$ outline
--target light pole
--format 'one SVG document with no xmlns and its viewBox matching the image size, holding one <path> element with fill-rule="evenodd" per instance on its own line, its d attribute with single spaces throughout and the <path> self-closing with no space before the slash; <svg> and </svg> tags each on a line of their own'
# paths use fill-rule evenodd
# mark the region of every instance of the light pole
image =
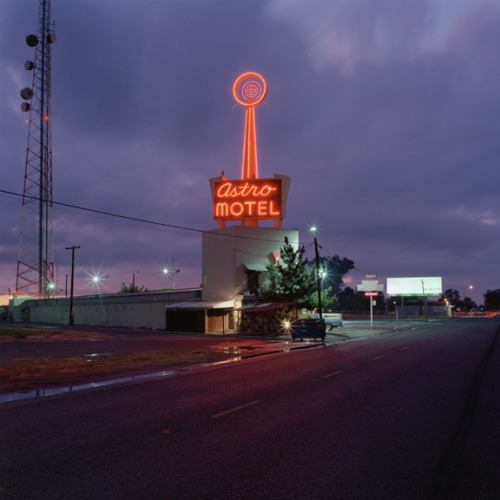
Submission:
<svg viewBox="0 0 500 500">
<path fill-rule="evenodd" d="M 466 289 L 464 286 L 463 291 L 463 295 L 464 311 L 466 307 L 466 301 L 465 303 L 466 295 Z M 469 285 L 468 288 L 469 290 L 473 290 L 473 285 Z"/>
<path fill-rule="evenodd" d="M 166 278 L 170 275 L 172 275 L 173 287 L 171 288 L 175 289 L 175 281 L 176 273 L 177 275 L 180 271 L 180 269 L 172 269 L 172 270 L 165 266 L 162 269 L 162 273 Z"/>
<path fill-rule="evenodd" d="M 136 274 L 134 271 L 133 274 L 132 289 L 132 293 L 135 293 L 135 274 Z M 139 271 L 137 271 L 137 275 L 138 273 L 139 275 Z"/>
<path fill-rule="evenodd" d="M 316 265 L 316 278 L 317 286 L 318 304 L 318 308 L 319 318 L 322 319 L 322 312 L 321 291 L 321 287 L 319 277 L 319 258 L 318 245 L 316 236 L 314 236 L 315 255 Z M 309 230 L 315 234 L 316 232 L 316 227 L 312 226 Z"/>
<path fill-rule="evenodd" d="M 74 287 L 74 269 L 75 253 L 75 249 L 79 249 L 81 247 L 79 246 L 74 246 L 70 247 L 66 247 L 65 249 L 68 250 L 72 249 L 72 258 L 71 281 L 70 296 L 69 319 L 69 325 L 73 325 L 74 323 L 73 301 Z"/>
</svg>

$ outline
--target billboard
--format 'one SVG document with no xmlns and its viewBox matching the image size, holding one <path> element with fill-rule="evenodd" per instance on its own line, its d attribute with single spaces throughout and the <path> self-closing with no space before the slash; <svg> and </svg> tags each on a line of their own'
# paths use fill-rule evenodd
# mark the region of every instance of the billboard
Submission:
<svg viewBox="0 0 500 500">
<path fill-rule="evenodd" d="M 282 204 L 281 179 L 277 178 L 269 179 L 223 180 L 214 182 L 213 202 L 214 204 L 214 219 L 231 220 L 235 220 L 254 219 L 258 220 L 273 219 L 282 219 Z"/>
<path fill-rule="evenodd" d="M 390 295 L 423 296 L 438 296 L 442 294 L 442 277 L 410 277 L 408 278 L 387 278 L 387 294 Z"/>
</svg>

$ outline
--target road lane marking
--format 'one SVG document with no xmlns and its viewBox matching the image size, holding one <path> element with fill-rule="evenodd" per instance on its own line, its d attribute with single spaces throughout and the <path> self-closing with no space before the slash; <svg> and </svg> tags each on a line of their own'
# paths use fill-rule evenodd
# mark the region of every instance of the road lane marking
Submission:
<svg viewBox="0 0 500 500">
<path fill-rule="evenodd" d="M 410 347 L 406 346 L 404 347 L 403 347 L 400 349 L 401 351 L 406 350 Z"/>
<path fill-rule="evenodd" d="M 344 372 L 342 371 L 344 370 L 336 370 L 338 371 L 322 376 L 323 379 L 329 378 L 329 377 L 337 375 Z"/>
<path fill-rule="evenodd" d="M 213 417 L 211 418 L 217 418 L 228 414 L 239 410 L 250 406 L 261 402 L 261 400 L 255 400 L 255 401 L 242 405 L 239 406 L 225 411 L 211 416 Z"/>
<path fill-rule="evenodd" d="M 380 356 L 379 356 L 371 358 L 372 361 L 378 360 L 383 358 L 386 356 L 382 355 Z"/>
</svg>

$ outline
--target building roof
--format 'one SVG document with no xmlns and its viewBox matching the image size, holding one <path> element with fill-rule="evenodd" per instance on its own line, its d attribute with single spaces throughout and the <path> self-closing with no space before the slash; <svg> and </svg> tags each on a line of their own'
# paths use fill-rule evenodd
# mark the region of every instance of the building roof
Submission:
<svg viewBox="0 0 500 500">
<path fill-rule="evenodd" d="M 208 309 L 232 309 L 234 306 L 234 300 L 230 300 L 226 301 L 198 301 L 184 302 L 166 305 L 166 309 L 201 309 L 199 310 Z"/>
<path fill-rule="evenodd" d="M 235 308 L 234 311 L 255 312 L 266 311 L 276 309 L 280 309 L 293 304 L 296 302 L 289 302 L 279 303 L 269 302 L 267 303 L 258 303 L 248 304 L 239 308 Z"/>
</svg>

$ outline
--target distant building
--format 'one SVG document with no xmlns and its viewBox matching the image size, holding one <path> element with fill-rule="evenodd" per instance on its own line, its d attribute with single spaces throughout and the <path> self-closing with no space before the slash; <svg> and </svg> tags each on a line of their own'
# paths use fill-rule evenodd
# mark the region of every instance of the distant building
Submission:
<svg viewBox="0 0 500 500">
<path fill-rule="evenodd" d="M 399 303 L 395 307 L 396 313 L 400 316 L 426 316 L 426 305 L 424 300 L 405 300 L 403 308 Z M 427 301 L 427 315 L 439 317 L 447 316 L 451 316 L 451 309 L 445 302 L 439 301 L 433 301 L 435 302 Z"/>
</svg>

